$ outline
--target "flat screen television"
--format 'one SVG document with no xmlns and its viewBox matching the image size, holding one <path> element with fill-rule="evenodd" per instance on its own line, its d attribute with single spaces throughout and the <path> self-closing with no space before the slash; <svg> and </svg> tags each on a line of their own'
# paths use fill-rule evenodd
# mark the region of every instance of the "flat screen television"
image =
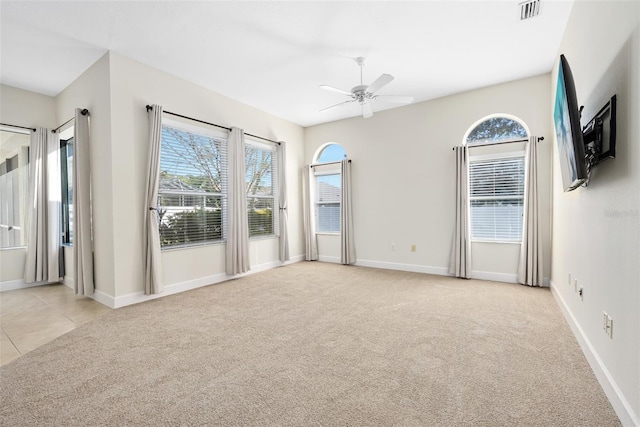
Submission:
<svg viewBox="0 0 640 427">
<path fill-rule="evenodd" d="M 560 55 L 554 113 L 554 118 L 563 186 L 565 192 L 572 191 L 587 181 L 588 177 L 587 166 L 585 158 L 584 144 L 580 121 L 580 111 L 578 105 L 574 80 L 570 67 L 565 56 Z"/>
</svg>

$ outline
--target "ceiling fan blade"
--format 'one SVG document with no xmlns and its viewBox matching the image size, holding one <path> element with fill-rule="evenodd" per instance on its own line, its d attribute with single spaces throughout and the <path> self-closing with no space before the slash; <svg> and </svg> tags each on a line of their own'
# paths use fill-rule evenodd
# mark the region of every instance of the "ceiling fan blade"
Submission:
<svg viewBox="0 0 640 427">
<path fill-rule="evenodd" d="M 377 91 L 392 81 L 394 78 L 392 75 L 388 74 L 383 74 L 377 79 L 367 88 L 367 92 L 373 93 Z"/>
<path fill-rule="evenodd" d="M 326 90 L 342 94 L 349 96 L 352 96 L 352 93 L 344 90 L 340 89 L 327 85 L 320 85 L 319 87 L 325 90 Z"/>
<path fill-rule="evenodd" d="M 413 102 L 414 98 L 411 96 L 407 96 L 387 95 L 379 95 L 374 98 L 379 101 L 384 102 L 402 104 L 408 104 Z"/>
<path fill-rule="evenodd" d="M 319 112 L 323 112 L 332 108 L 342 106 L 346 104 L 354 102 L 354 100 L 347 100 L 349 101 L 345 101 L 319 110 Z"/>
<path fill-rule="evenodd" d="M 362 105 L 362 112 L 363 118 L 368 118 L 372 117 L 373 113 L 371 105 L 369 102 L 364 102 Z"/>
</svg>

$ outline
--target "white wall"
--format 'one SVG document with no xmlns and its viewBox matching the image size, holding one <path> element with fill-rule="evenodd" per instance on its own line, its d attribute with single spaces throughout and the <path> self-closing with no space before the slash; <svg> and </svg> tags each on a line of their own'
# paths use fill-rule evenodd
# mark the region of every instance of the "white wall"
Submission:
<svg viewBox="0 0 640 427">
<path fill-rule="evenodd" d="M 55 128 L 57 124 L 55 113 L 55 105 L 54 98 L 0 84 L 0 122 L 13 125 L 28 127 L 38 127 Z M 0 250 L 0 289 L 13 289 L 23 286 L 26 255 L 26 247 Z"/>
<path fill-rule="evenodd" d="M 112 179 L 114 173 L 113 166 L 113 152 L 111 146 L 111 105 L 109 71 L 110 65 L 110 55 L 106 54 L 94 64 L 56 97 L 56 109 L 57 121 L 61 124 L 74 117 L 76 108 L 88 109 L 90 113 L 90 152 L 94 241 L 94 279 L 96 290 L 107 295 L 115 295 L 115 247 L 113 238 L 115 226 L 113 218 L 114 214 L 114 198 Z M 63 280 L 68 286 L 73 282 L 72 263 L 67 262 L 67 274 Z M 66 250 L 64 255 L 71 255 L 70 251 Z M 67 261 L 73 259 L 67 256 Z"/>
<path fill-rule="evenodd" d="M 547 95 L 550 89 L 550 75 L 544 75 L 376 113 L 370 119 L 354 118 L 310 127 L 305 130 L 305 161 L 310 163 L 316 150 L 324 143 L 335 142 L 342 144 L 353 163 L 354 224 L 358 264 L 443 274 L 447 274 L 454 215 L 454 158 L 452 147 L 461 144 L 466 131 L 477 121 L 490 114 L 501 113 L 515 115 L 526 123 L 533 134 L 547 138 L 540 147 L 540 180 L 545 256 L 545 277 L 550 270 L 550 241 L 549 237 L 551 133 L 549 119 L 550 111 Z M 473 243 L 473 275 L 515 282 L 519 245 Z M 339 257 L 339 246 L 329 241 L 338 237 L 324 236 L 319 240 L 320 257 Z M 416 244 L 416 252 L 410 252 L 411 244 Z"/>
<path fill-rule="evenodd" d="M 584 105 L 583 126 L 613 94 L 617 94 L 617 157 L 596 167 L 588 187 L 568 193 L 563 193 L 555 139 L 553 158 L 553 266 L 551 277 L 553 290 L 586 355 L 621 419 L 625 425 L 640 425 L 640 169 L 638 165 L 640 157 L 640 2 L 576 1 L 559 51 L 567 57 L 574 76 L 579 104 Z M 606 335 L 602 328 L 603 310 L 614 319 L 613 340 Z M 584 289 L 584 299 L 580 298 L 568 283 L 569 272 Z M 554 82 L 549 103 L 555 99 Z M 553 71 L 552 82 L 556 81 L 558 71 Z"/>
<path fill-rule="evenodd" d="M 225 126 L 237 126 L 249 133 L 275 140 L 284 140 L 287 144 L 287 158 L 290 240 L 290 252 L 293 257 L 304 254 L 302 235 L 299 166 L 303 160 L 303 131 L 301 127 L 117 54 L 110 52 L 111 137 L 113 212 L 114 279 L 115 289 L 111 295 L 117 298 L 138 294 L 143 291 L 142 252 L 142 225 L 148 149 L 148 118 L 145 105 L 158 103 L 166 110 Z M 162 256 L 165 286 L 178 285 L 183 287 L 224 277 L 224 244 L 164 251 Z M 276 238 L 251 240 L 250 259 L 252 268 L 257 269 L 279 264 L 278 243 Z"/>
</svg>

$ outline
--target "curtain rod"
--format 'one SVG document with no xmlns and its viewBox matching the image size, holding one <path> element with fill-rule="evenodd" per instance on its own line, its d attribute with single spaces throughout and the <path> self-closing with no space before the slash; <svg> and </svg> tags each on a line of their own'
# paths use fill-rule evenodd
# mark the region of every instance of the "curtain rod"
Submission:
<svg viewBox="0 0 640 427">
<path fill-rule="evenodd" d="M 75 119 L 75 117 L 73 117 L 71 118 L 50 132 L 55 133 L 63 127 Z M 86 115 L 90 113 L 89 112 L 87 109 L 83 109 L 81 112 L 82 115 Z"/>
<path fill-rule="evenodd" d="M 35 132 L 37 130 L 34 128 L 27 127 L 21 126 L 8 124 L 4 123 L 0 123 L 0 126 L 6 126 L 23 129 L 30 130 Z"/>
<path fill-rule="evenodd" d="M 509 143 L 527 142 L 530 140 L 526 139 L 523 139 L 519 140 L 512 140 L 499 142 L 480 144 L 474 144 L 470 146 L 468 146 L 468 148 L 472 148 L 486 146 L 495 145 L 499 145 Z M 544 137 L 538 137 L 537 141 L 539 142 L 544 140 Z M 453 147 L 452 150 L 455 150 L 455 147 Z"/>
<path fill-rule="evenodd" d="M 230 131 L 232 128 L 224 126 L 208 122 L 194 118 L 175 113 L 169 111 L 163 110 L 163 113 L 179 117 L 193 121 L 209 125 Z M 255 138 L 263 140 L 276 144 L 281 145 L 281 143 L 270 139 L 251 134 L 245 132 L 245 135 Z M 146 105 L 147 112 L 153 107 L 150 105 Z"/>
<path fill-rule="evenodd" d="M 326 165 L 337 164 L 341 163 L 341 161 L 336 161 L 332 162 L 322 163 L 312 164 L 308 165 L 312 168 L 316 166 L 322 166 Z M 351 163 L 351 159 L 347 159 L 348 163 Z"/>
</svg>

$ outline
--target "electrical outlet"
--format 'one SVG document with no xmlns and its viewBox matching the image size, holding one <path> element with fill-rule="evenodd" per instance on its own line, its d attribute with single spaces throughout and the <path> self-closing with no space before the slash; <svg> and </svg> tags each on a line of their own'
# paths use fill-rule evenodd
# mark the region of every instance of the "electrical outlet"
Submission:
<svg viewBox="0 0 640 427">
<path fill-rule="evenodd" d="M 411 252 L 416 252 L 416 246 L 417 245 L 413 244 L 411 246 Z"/>
<path fill-rule="evenodd" d="M 580 286 L 578 290 L 578 294 L 580 297 L 582 301 L 583 299 L 583 295 L 584 291 L 582 286 L 581 287 Z"/>
<path fill-rule="evenodd" d="M 392 243 L 391 246 L 391 250 L 394 251 L 395 251 L 395 243 Z"/>
<path fill-rule="evenodd" d="M 574 292 L 577 292 L 578 290 L 578 279 L 576 278 L 575 277 L 573 282 L 574 288 Z"/>
<path fill-rule="evenodd" d="M 613 337 L 613 321 L 612 317 L 605 312 L 603 310 L 603 328 L 606 334 L 612 339 Z"/>
</svg>

